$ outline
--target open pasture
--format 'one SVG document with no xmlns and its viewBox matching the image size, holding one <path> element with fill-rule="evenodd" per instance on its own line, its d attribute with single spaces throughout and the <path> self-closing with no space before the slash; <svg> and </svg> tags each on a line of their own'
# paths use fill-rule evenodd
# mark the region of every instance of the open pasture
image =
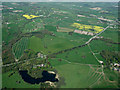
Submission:
<svg viewBox="0 0 120 90">
<path fill-rule="evenodd" d="M 38 38 L 34 36 L 30 38 L 29 49 L 31 49 L 37 52 L 42 52 L 44 54 L 54 53 L 59 51 L 62 50 L 74 47 L 75 46 L 79 45 L 80 44 L 74 41 L 70 41 L 69 39 L 65 39 L 64 37 L 64 39 L 60 37 L 56 37 L 47 35 L 45 37 L 41 39 L 42 38 Z"/>
<path fill-rule="evenodd" d="M 96 59 L 92 54 L 88 47 L 89 46 L 85 46 L 85 47 L 78 48 L 67 52 L 62 53 L 62 54 L 57 55 L 57 58 L 60 58 L 66 60 L 70 62 L 84 64 L 88 64 L 99 65 L 99 64 Z"/>
</svg>

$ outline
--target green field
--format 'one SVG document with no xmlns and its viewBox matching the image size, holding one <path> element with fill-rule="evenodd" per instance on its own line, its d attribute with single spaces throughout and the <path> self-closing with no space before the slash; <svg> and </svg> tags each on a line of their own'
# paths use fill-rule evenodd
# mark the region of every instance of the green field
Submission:
<svg viewBox="0 0 120 90">
<path fill-rule="evenodd" d="M 63 65 L 65 64 L 58 66 L 56 66 L 56 70 L 58 71 L 59 75 L 62 75 L 60 76 L 64 77 L 65 81 L 65 85 L 61 86 L 61 88 L 83 88 L 88 87 L 86 83 L 88 78 L 86 77 L 88 77 L 89 67 L 88 66 L 84 66 L 83 64 L 83 66 L 81 65 L 67 64 Z"/>
<path fill-rule="evenodd" d="M 23 81 L 21 77 L 18 72 L 16 72 L 13 75 L 9 77 L 10 74 L 13 73 L 13 71 L 9 71 L 9 72 L 5 73 L 2 76 L 3 79 L 2 79 L 2 86 L 4 89 L 6 86 L 7 88 L 13 88 L 14 87 L 14 88 L 39 88 L 41 86 L 36 84 L 36 85 L 32 85 Z M 17 83 L 17 81 L 20 81 L 20 83 Z M 9 81 L 11 81 L 9 82 Z M 11 82 L 11 83 L 10 83 Z"/>
<path fill-rule="evenodd" d="M 104 77 L 100 78 L 102 79 L 97 82 L 99 83 L 96 83 L 91 87 L 96 88 L 119 88 L 118 83 L 119 85 L 119 80 L 118 76 L 119 78 L 119 73 L 116 71 L 114 71 L 107 69 L 104 70 L 105 76 L 105 80 Z"/>
<path fill-rule="evenodd" d="M 27 37 L 23 37 L 20 41 L 16 42 L 14 46 L 12 47 L 13 49 L 13 53 L 16 59 L 20 59 L 20 58 L 24 52 L 24 50 L 28 48 L 29 38 Z"/>
<path fill-rule="evenodd" d="M 23 30 L 23 33 L 32 32 L 41 31 L 39 30 L 44 30 L 44 27 L 42 22 L 39 18 L 38 20 L 34 20 L 34 22 L 30 22 L 27 24 L 25 26 Z"/>
<path fill-rule="evenodd" d="M 83 47 L 69 51 L 70 52 L 66 52 L 62 54 L 57 55 L 57 58 L 59 58 L 67 60 L 71 62 L 85 64 L 92 64 L 99 65 L 99 64 L 95 58 L 90 51 L 88 47 L 89 46 L 84 46 L 86 47 Z"/>
<path fill-rule="evenodd" d="M 3 2 L 1 6 L 3 6 L 0 10 L 2 10 L 2 49 L 3 73 L 2 78 L 3 76 L 3 83 L 2 81 L 3 88 L 38 88 L 42 87 L 47 88 L 53 87 L 58 88 L 119 88 L 119 82 L 118 80 L 120 69 L 119 65 L 120 61 L 120 53 L 118 49 L 119 45 L 119 38 L 118 33 L 119 35 L 118 22 L 119 21 L 118 14 L 118 3 L 116 2 L 56 2 Z M 27 70 L 29 75 L 35 78 L 39 78 L 42 77 L 42 71 L 45 70 L 50 71 L 54 71 L 59 77 L 59 81 L 51 84 L 42 83 L 33 85 L 25 82 L 19 74 L 19 70 Z M 111 26 L 104 31 L 105 32 L 100 33 L 104 28 L 108 26 Z M 90 32 L 92 32 L 95 34 L 90 36 Z M 83 31 L 77 33 L 74 31 L 78 31 L 76 30 Z M 91 40 L 91 42 L 87 43 L 88 40 Z M 14 71 L 15 73 L 11 75 Z M 94 36 L 97 36 L 95 39 Z"/>
<path fill-rule="evenodd" d="M 116 44 L 107 43 L 107 42 L 99 40 L 93 40 L 90 44 L 90 46 L 93 52 L 99 53 L 100 52 L 103 50 L 114 51 L 118 51 L 118 45 Z"/>
<path fill-rule="evenodd" d="M 89 66 L 85 65 L 76 64 L 70 63 L 72 64 L 67 64 L 59 65 L 55 67 L 58 72 L 60 76 L 64 77 L 65 81 L 65 85 L 61 86 L 61 88 L 86 88 L 93 84 L 95 82 L 96 82 L 100 75 L 96 73 L 95 72 L 95 71 L 92 70 Z M 95 75 L 93 74 L 95 73 L 96 74 Z"/>
<path fill-rule="evenodd" d="M 115 42 L 118 42 L 119 38 L 119 35 L 118 28 L 114 29 L 109 28 L 109 29 L 100 35 L 101 36 L 103 36 L 105 38 L 110 39 Z"/>
<path fill-rule="evenodd" d="M 30 38 L 29 49 L 31 49 L 37 52 L 42 52 L 44 54 L 48 54 L 50 51 L 52 53 L 57 52 L 61 50 L 62 50 L 74 47 L 75 46 L 79 45 L 80 44 L 74 41 L 72 42 L 67 39 L 60 38 L 60 37 L 46 36 L 45 38 L 41 39 L 34 36 Z"/>
<path fill-rule="evenodd" d="M 101 69 L 97 70 L 99 67 L 95 66 L 91 66 L 93 68 L 88 67 L 90 66 L 85 65 L 71 63 L 71 64 L 64 63 L 57 60 L 55 60 L 56 63 L 53 62 L 55 61 L 50 61 L 55 68 L 58 72 L 58 75 L 59 73 L 60 77 L 63 77 L 65 81 L 65 84 L 60 87 L 63 88 L 99 88 L 103 87 L 101 88 L 109 87 L 114 88 L 118 88 L 117 84 L 116 86 L 117 82 L 116 82 L 118 79 L 118 73 L 113 71 L 107 70 L 105 70 L 105 78 L 104 80 L 104 75 L 96 72 L 99 72 L 97 71 L 101 72 Z M 111 82 L 110 81 L 111 81 L 110 78 L 112 78 L 115 83 Z M 108 75 L 108 73 L 111 73 L 111 75 Z M 106 82 L 107 77 L 109 81 L 107 81 Z M 97 79 L 101 78 L 100 79 L 100 80 Z"/>
</svg>

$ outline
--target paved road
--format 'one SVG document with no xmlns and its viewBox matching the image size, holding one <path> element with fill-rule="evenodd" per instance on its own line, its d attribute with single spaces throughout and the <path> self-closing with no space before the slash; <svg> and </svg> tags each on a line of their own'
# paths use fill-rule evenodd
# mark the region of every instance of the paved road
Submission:
<svg viewBox="0 0 120 90">
<path fill-rule="evenodd" d="M 107 30 L 108 27 L 109 29 L 109 24 L 105 29 L 91 38 L 84 44 L 77 47 L 82 47 L 88 44 L 95 38 L 106 30 Z M 3 65 L 1 66 L 4 67 L 16 64 L 26 61 L 28 60 L 23 60 L 25 61 L 20 61 L 9 64 Z M 56 53 L 53 54 L 60 54 L 58 53 L 64 51 L 66 50 L 62 50 L 63 51 L 60 51 Z M 69 51 L 71 49 L 67 49 L 66 51 Z M 33 59 L 28 59 L 30 60 L 34 59 L 32 58 Z M 74 47 L 73 49 L 75 49 Z"/>
<path fill-rule="evenodd" d="M 88 40 L 85 44 L 87 44 L 91 42 L 91 40 L 92 40 L 102 33 L 108 28 L 109 28 L 109 24 L 104 30 L 94 36 Z"/>
</svg>

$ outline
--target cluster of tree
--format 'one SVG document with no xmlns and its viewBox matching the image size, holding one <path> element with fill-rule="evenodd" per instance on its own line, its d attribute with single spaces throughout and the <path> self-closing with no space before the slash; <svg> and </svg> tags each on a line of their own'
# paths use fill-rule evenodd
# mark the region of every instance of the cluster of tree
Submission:
<svg viewBox="0 0 120 90">
<path fill-rule="evenodd" d="M 114 42 L 114 41 L 110 39 L 100 38 L 96 38 L 93 40 L 100 40 L 104 41 L 108 43 L 115 44 L 120 44 L 120 42 Z"/>
<path fill-rule="evenodd" d="M 23 54 L 23 55 L 20 60 L 24 60 L 32 58 L 36 58 L 37 56 L 37 52 L 36 54 L 33 50 L 29 49 L 26 49 Z"/>
<path fill-rule="evenodd" d="M 32 36 L 33 35 L 40 38 L 44 38 L 46 34 L 47 35 L 52 35 L 52 33 L 50 31 L 46 30 L 42 30 L 38 32 L 32 32 Z"/>
<path fill-rule="evenodd" d="M 120 52 L 110 51 L 105 50 L 101 51 L 100 55 L 107 61 L 105 63 L 108 68 L 109 68 L 111 64 L 118 63 L 120 63 Z"/>
<path fill-rule="evenodd" d="M 60 51 L 49 55 L 46 57 L 50 57 L 55 58 L 56 56 L 54 55 L 60 54 L 66 52 L 71 51 L 78 48 L 86 46 L 88 44 L 85 44 L 71 48 L 63 50 Z"/>
<path fill-rule="evenodd" d="M 12 65 L 10 65 L 8 66 L 2 67 L 2 73 L 4 73 L 8 72 L 12 70 L 18 70 L 17 65 L 18 64 L 14 65 L 16 64 Z"/>
<path fill-rule="evenodd" d="M 4 43 L 2 45 L 2 56 L 3 64 L 7 64 L 11 63 L 15 61 L 14 56 L 12 52 L 12 45 L 14 44 L 22 38 L 22 37 L 21 33 L 20 35 L 17 35 L 16 38 L 15 38 L 11 40 L 10 40 L 8 44 Z"/>
<path fill-rule="evenodd" d="M 46 34 L 47 35 L 52 35 L 53 37 L 53 33 L 51 31 L 45 30 L 40 30 L 42 31 L 32 32 L 26 33 L 21 36 L 28 37 L 30 37 L 35 36 L 40 38 L 44 38 Z"/>
<path fill-rule="evenodd" d="M 52 31 L 57 31 L 57 30 L 56 26 L 49 25 L 45 25 L 45 30 Z"/>
<path fill-rule="evenodd" d="M 2 50 L 2 57 L 3 65 L 6 64 L 12 63 L 15 62 L 14 57 L 12 53 L 12 49 L 11 48 L 6 46 L 7 47 L 3 47 L 6 48 Z"/>
</svg>

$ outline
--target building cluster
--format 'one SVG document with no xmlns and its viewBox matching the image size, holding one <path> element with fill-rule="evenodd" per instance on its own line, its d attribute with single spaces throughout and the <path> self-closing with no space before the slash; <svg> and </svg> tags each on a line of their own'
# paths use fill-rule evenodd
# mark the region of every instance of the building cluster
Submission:
<svg viewBox="0 0 120 90">
<path fill-rule="evenodd" d="M 111 24 L 110 28 L 118 28 L 118 26 L 117 25 L 113 25 Z"/>
<path fill-rule="evenodd" d="M 116 71 L 120 72 L 120 62 L 119 64 L 117 63 L 111 63 L 111 69 Z"/>
<path fill-rule="evenodd" d="M 40 53 L 36 54 L 38 55 L 38 57 L 42 58 L 46 58 L 46 55 Z"/>
<path fill-rule="evenodd" d="M 41 64 L 37 65 L 33 65 L 33 68 L 41 67 L 45 67 L 45 64 Z"/>
<path fill-rule="evenodd" d="M 103 61 L 99 61 L 100 65 L 101 64 L 105 63 Z"/>
<path fill-rule="evenodd" d="M 84 34 L 85 35 L 89 35 L 93 36 L 94 34 L 95 33 L 85 31 L 77 30 L 75 30 L 74 33 Z"/>
</svg>

